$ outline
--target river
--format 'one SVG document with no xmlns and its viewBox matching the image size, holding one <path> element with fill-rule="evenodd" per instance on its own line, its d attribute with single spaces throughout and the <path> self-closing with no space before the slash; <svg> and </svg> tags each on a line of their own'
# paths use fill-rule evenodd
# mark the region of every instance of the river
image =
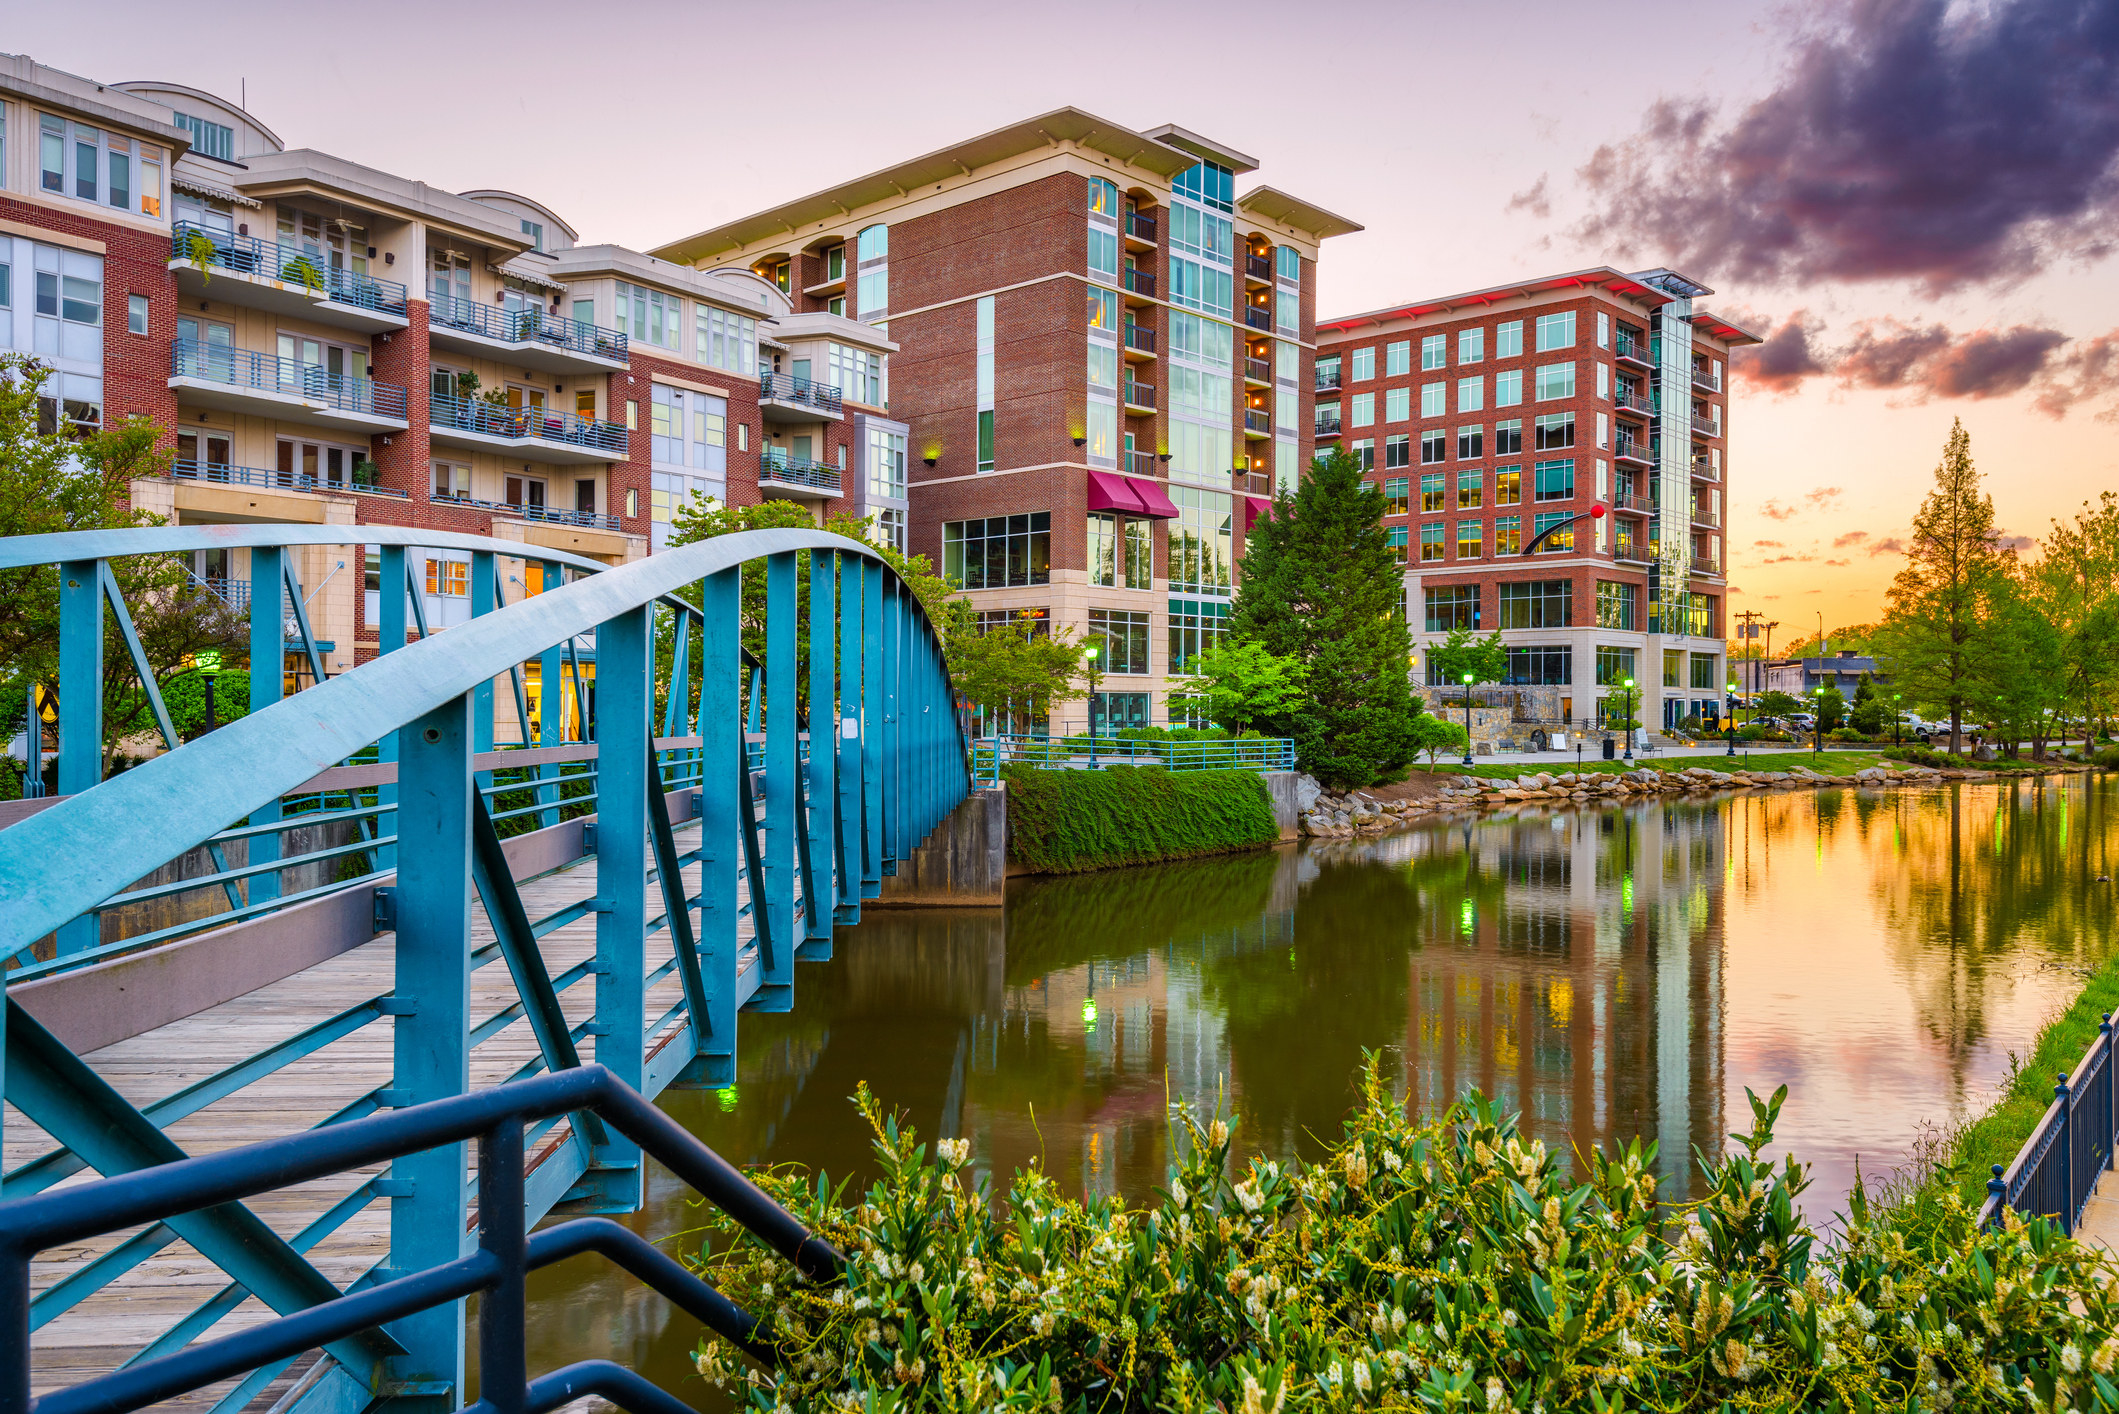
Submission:
<svg viewBox="0 0 2119 1414">
<path fill-rule="evenodd" d="M 804 965 L 793 1013 L 743 1018 L 737 1085 L 718 1092 L 667 1092 L 659 1103 L 728 1159 L 743 1165 L 794 1163 L 867 1178 L 869 1136 L 848 1098 L 862 1080 L 926 1135 L 969 1139 L 975 1171 L 998 1181 L 1034 1162 L 1073 1189 L 1143 1198 L 1162 1180 L 1173 1100 L 1235 1110 L 1245 1144 L 1278 1157 L 1314 1155 L 1338 1131 L 1364 1051 L 1376 1051 L 1401 1096 L 1433 1108 L 1473 1086 L 1521 1111 L 1526 1130 L 1561 1149 L 1656 1137 L 1666 1186 L 1692 1184 L 1691 1150 L 1750 1124 L 1744 1091 L 1790 1087 L 1776 1146 L 1814 1164 L 1809 1216 L 1829 1223 L 1855 1177 L 1897 1168 L 1916 1144 L 1986 1107 L 2036 1033 L 2112 946 L 2119 873 L 2119 778 L 2075 776 L 2007 784 L 1763 794 L 1435 822 L 1402 834 L 1082 876 L 1012 880 L 1006 912 L 876 912 L 839 934 L 831 962 Z M 697 1327 L 596 1258 L 580 1258 L 532 1280 L 533 1369 L 602 1354 L 672 1382 L 686 1371 Z M 656 1168 L 635 1228 L 664 1239 L 698 1224 L 687 1190 Z"/>
</svg>

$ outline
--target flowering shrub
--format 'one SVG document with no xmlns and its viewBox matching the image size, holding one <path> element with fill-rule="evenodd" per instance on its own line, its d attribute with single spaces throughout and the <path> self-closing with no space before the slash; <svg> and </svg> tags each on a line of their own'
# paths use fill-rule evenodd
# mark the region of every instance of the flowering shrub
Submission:
<svg viewBox="0 0 2119 1414">
<path fill-rule="evenodd" d="M 1511 1411 L 2119 1409 L 2110 1271 L 2099 1254 L 2039 1220 L 1981 1233 L 1968 1209 L 1931 1212 L 1914 1237 L 1856 1190 L 1843 1240 L 1821 1243 L 1796 1216 L 1804 1165 L 1761 1158 L 1784 1094 L 1753 1102 L 1754 1126 L 1728 1157 L 1702 1162 L 1712 1189 L 1698 1204 L 1656 1203 L 1653 1143 L 1585 1157 L 1585 1179 L 1563 1177 L 1558 1158 L 1475 1095 L 1432 1124 L 1415 1122 L 1384 1091 L 1373 1063 L 1343 1140 L 1322 1162 L 1300 1169 L 1258 1158 L 1232 1173 L 1228 1124 L 1183 1121 L 1182 1152 L 1155 1207 L 1069 1198 L 1041 1171 L 1019 1173 L 999 1206 L 965 1182 L 966 1141 L 925 1146 L 861 1092 L 884 1173 L 856 1206 L 792 1173 L 759 1175 L 767 1190 L 849 1257 L 843 1283 L 798 1285 L 790 1267 L 726 1223 L 702 1273 L 761 1318 L 758 1334 L 782 1359 L 776 1372 L 753 1371 L 710 1336 L 695 1357 L 709 1380 L 739 1383 L 762 1414 L 896 1414 L 900 1411 L 1227 1411 L 1232 1414 L 1372 1408 Z"/>
</svg>

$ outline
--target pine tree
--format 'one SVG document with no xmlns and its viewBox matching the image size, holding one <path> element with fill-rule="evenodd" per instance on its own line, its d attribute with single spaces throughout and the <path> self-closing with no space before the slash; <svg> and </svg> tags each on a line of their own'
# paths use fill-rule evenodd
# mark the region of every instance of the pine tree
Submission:
<svg viewBox="0 0 2119 1414">
<path fill-rule="evenodd" d="M 1906 563 L 1889 590 L 1887 615 L 1879 631 L 1879 649 L 1904 693 L 1920 706 L 1948 714 L 1954 739 L 1960 736 L 1967 711 L 1979 696 L 1983 656 L 1988 646 L 1980 629 L 1990 578 L 2001 571 L 1992 499 L 1984 493 L 1969 451 L 1969 436 L 1957 421 L 1935 472 L 1935 486 L 1915 516 Z"/>
<path fill-rule="evenodd" d="M 1261 518 L 1248 534 L 1242 584 L 1234 605 L 1230 632 L 1238 639 L 1260 643 L 1269 653 L 1301 661 L 1308 690 L 1300 707 L 1260 722 L 1261 728 L 1294 738 L 1302 767 L 1332 788 L 1358 787 L 1396 778 L 1416 759 L 1412 723 L 1418 713 L 1410 687 L 1411 642 L 1402 616 L 1403 578 L 1380 523 L 1386 503 L 1380 490 L 1363 480 L 1358 462 L 1341 450 L 1318 459 L 1294 492 L 1280 495 L 1270 518 Z"/>
</svg>

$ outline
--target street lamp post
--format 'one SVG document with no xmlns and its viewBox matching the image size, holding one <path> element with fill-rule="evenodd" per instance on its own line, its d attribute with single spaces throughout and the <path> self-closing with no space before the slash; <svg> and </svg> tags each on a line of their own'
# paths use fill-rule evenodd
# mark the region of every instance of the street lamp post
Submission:
<svg viewBox="0 0 2119 1414">
<path fill-rule="evenodd" d="M 1902 712 L 1898 705 L 1901 695 L 1894 693 L 1892 697 L 1893 702 L 1894 728 L 1894 748 L 1902 747 Z"/>
<path fill-rule="evenodd" d="M 1633 745 L 1633 723 L 1635 719 L 1635 679 L 1629 677 L 1622 682 L 1625 692 L 1622 725 L 1625 747 L 1623 759 L 1629 761 L 1634 760 Z"/>
<path fill-rule="evenodd" d="M 1733 758 L 1737 754 L 1735 749 L 1736 733 L 1735 710 L 1731 708 L 1728 715 L 1728 722 L 1726 733 L 1728 745 L 1726 754 Z M 1738 684 L 1732 680 L 1728 685 L 1731 699 L 1734 699 L 1738 689 Z"/>
<path fill-rule="evenodd" d="M 1087 673 L 1089 681 L 1088 706 L 1088 726 L 1090 742 L 1090 765 L 1093 770 L 1098 766 L 1096 723 L 1098 673 L 1096 667 L 1100 654 L 1100 645 L 1092 644 L 1085 649 L 1085 656 L 1089 665 Z"/>
<path fill-rule="evenodd" d="M 221 653 L 217 650 L 203 650 L 195 655 L 194 660 L 204 680 L 205 732 L 210 733 L 216 728 L 215 705 L 215 684 L 222 665 Z"/>
<path fill-rule="evenodd" d="M 1471 693 L 1473 682 L 1473 674 L 1466 672 L 1462 677 L 1464 688 L 1464 704 L 1466 735 L 1466 744 L 1462 764 L 1469 770 L 1474 767 L 1471 736 L 1472 722 L 1471 712 L 1472 708 Z"/>
</svg>

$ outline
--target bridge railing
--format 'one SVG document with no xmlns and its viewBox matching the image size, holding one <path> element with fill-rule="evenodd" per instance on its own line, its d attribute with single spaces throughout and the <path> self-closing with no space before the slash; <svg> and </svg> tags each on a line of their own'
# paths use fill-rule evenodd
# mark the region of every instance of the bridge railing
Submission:
<svg viewBox="0 0 2119 1414">
<path fill-rule="evenodd" d="M 87 1168 L 111 1176 L 183 1161 L 170 1127 L 205 1123 L 231 1097 L 302 1095 L 283 1123 L 315 1133 L 470 1091 L 474 1059 L 490 1085 L 579 1070 L 587 1054 L 641 1094 L 731 1083 L 739 1012 L 791 1008 L 798 960 L 829 958 L 834 933 L 968 790 L 967 756 L 938 639 L 911 592 L 868 545 L 813 531 L 732 534 L 615 568 L 513 543 L 397 528 L 249 526 L 89 533 L 0 543 L 0 568 L 59 563 L 59 799 L 0 828 L 0 961 L 10 962 L 4 1023 L 7 1121 L 38 1146 L 0 1182 L 0 1215 Z M 454 1151 L 406 1156 L 280 1236 L 238 1205 L 151 1228 L 78 1258 L 29 1298 L 31 1326 L 92 1318 L 102 1294 L 181 1241 L 228 1276 L 228 1284 L 132 1355 L 136 1366 L 192 1349 L 251 1297 L 288 1316 L 342 1296 L 310 1254 L 375 1229 L 368 1210 L 388 1205 L 388 1238 L 358 1264 L 368 1282 L 454 1260 L 472 1198 Z M 318 685 L 282 701 L 282 674 L 252 673 L 250 715 L 180 744 L 158 699 L 153 712 L 173 750 L 101 780 L 101 651 L 119 639 L 151 682 L 107 560 L 201 549 L 249 551 L 252 658 L 279 661 L 288 617 Z M 387 986 L 357 991 L 205 1075 L 170 1061 L 180 1084 L 134 1103 L 82 1056 L 351 952 L 388 932 Z M 381 656 L 333 678 L 324 674 L 290 551 L 355 538 L 379 548 Z M 630 1211 L 641 1202 L 641 1156 L 625 1135 L 549 1117 L 532 1124 L 528 1213 Z M 458 1388 L 464 1347 L 460 1310 L 453 1322 L 406 1317 L 391 1349 L 346 1346 L 333 1353 L 364 1388 Z M 408 548 L 468 552 L 473 618 L 429 634 Z M 138 936 L 104 938 L 103 917 L 181 894 L 217 901 L 209 911 Z M 545 592 L 502 603 L 509 560 L 544 575 Z M 521 741 L 496 744 L 495 696 L 513 690 Z M 357 832 L 290 854 L 282 837 L 313 826 Z M 532 733 L 521 672 L 538 664 L 544 708 Z M 763 577 L 763 625 L 744 620 L 743 576 Z M 212 870 L 143 885 L 196 850 Z M 320 885 L 284 889 L 295 868 L 328 870 Z M 568 895 L 569 869 L 592 860 L 595 875 Z M 335 1065 L 348 1040 L 374 1062 Z M 361 1037 L 388 1018 L 389 1046 Z M 332 1407 L 314 1392 L 297 1409 Z"/>
<path fill-rule="evenodd" d="M 2072 1234 L 2101 1175 L 2115 1166 L 2115 1148 L 2119 1148 L 2119 1066 L 2115 1066 L 2112 1013 L 2105 1013 L 2096 1036 L 2073 1071 L 2058 1076 L 2053 1100 L 2009 1166 L 1994 1165 L 1980 1219 L 1982 1227 L 1998 1222 L 2005 1207 L 2024 1215 L 2057 1218 L 2064 1231 Z"/>
<path fill-rule="evenodd" d="M 1112 765 L 1154 765 L 1173 771 L 1245 769 L 1264 771 L 1293 770 L 1296 763 L 1293 739 L 1251 737 L 1226 740 L 1162 740 L 1078 735 L 1057 738 L 1004 734 L 978 738 L 972 742 L 972 771 L 976 781 L 997 782 L 1003 764 L 1029 765 L 1042 769 L 1074 769 Z"/>
</svg>

